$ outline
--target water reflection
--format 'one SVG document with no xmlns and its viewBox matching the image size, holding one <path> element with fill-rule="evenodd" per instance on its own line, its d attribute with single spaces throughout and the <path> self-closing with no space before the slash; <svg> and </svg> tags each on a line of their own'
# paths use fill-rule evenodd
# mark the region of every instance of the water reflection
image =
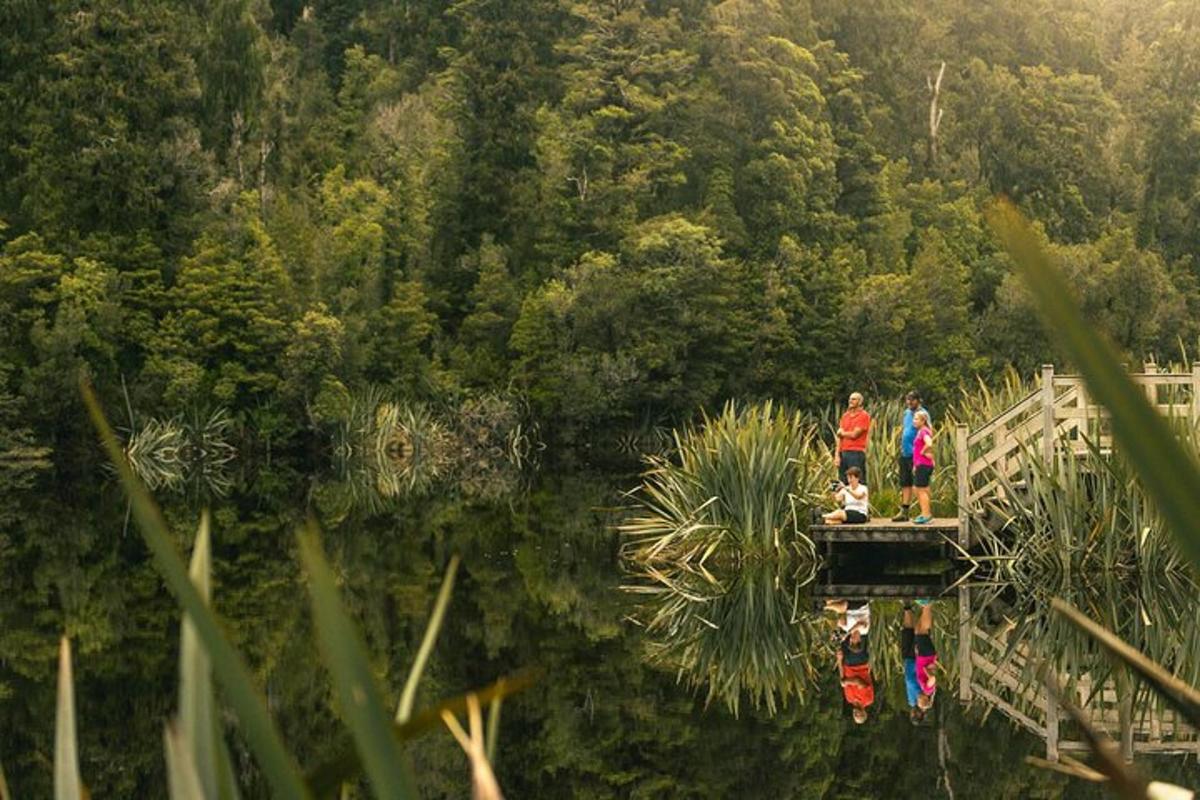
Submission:
<svg viewBox="0 0 1200 800">
<path fill-rule="evenodd" d="M 644 566 L 624 589 L 648 598 L 630 618 L 644 628 L 645 659 L 649 664 L 676 674 L 682 683 L 704 694 L 706 705 L 718 699 L 736 716 L 744 698 L 771 715 L 792 700 L 805 700 L 823 673 L 815 655 L 819 650 L 828 655 L 828 629 L 812 608 L 802 586 L 811 576 L 803 567 L 787 560 L 751 560 L 715 574 L 706 570 Z"/>
<path fill-rule="evenodd" d="M 836 614 L 825 609 L 824 585 L 777 563 L 707 564 L 720 586 L 688 584 L 704 601 L 688 624 L 697 664 L 721 659 L 728 681 L 733 659 L 784 662 L 757 669 L 755 685 L 743 684 L 736 716 L 721 694 L 708 703 L 709 679 L 690 687 L 674 659 L 651 663 L 649 644 L 668 637 L 624 622 L 661 598 L 617 591 L 636 579 L 620 567 L 610 511 L 629 477 L 547 471 L 525 491 L 499 502 L 445 495 L 416 498 L 385 511 L 324 519 L 327 545 L 348 607 L 363 630 L 377 670 L 395 696 L 415 650 L 449 553 L 463 554 L 460 581 L 418 702 L 423 703 L 530 665 L 541 666 L 547 678 L 533 690 L 505 703 L 496 768 L 508 797 L 814 798 L 936 796 L 1007 798 L 1089 796 L 1090 789 L 1022 766 L 1024 756 L 1044 752 L 1044 740 L 996 713 L 988 717 L 957 702 L 958 606 L 953 595 L 932 602 L 933 640 L 939 652 L 936 701 L 920 727 L 911 725 L 903 675 L 901 598 L 870 598 L 869 660 L 875 695 L 866 724 L 855 725 L 836 670 Z M 177 612 L 136 537 L 122 535 L 124 500 L 110 485 L 60 486 L 46 479 L 30 491 L 0 497 L 20 512 L 0 534 L 0 756 L 16 798 L 51 796 L 55 642 L 64 629 L 75 641 L 82 771 L 96 797 L 163 797 L 162 723 L 175 702 Z M 318 759 L 342 727 L 315 649 L 293 548 L 295 527 L 306 511 L 293 492 L 264 492 L 266 486 L 295 485 L 303 464 L 252 488 L 239 485 L 214 506 L 214 603 L 264 688 L 290 749 L 306 764 Z M 419 740 L 411 751 L 425 797 L 463 798 L 470 791 L 457 744 L 445 733 Z M 245 749 L 231 729 L 231 745 L 250 798 L 268 796 Z M 196 511 L 180 496 L 168 499 L 166 511 L 186 548 Z M 1186 786 L 1199 782 L 1193 763 L 1175 759 L 1152 770 Z M 726 627 L 718 637 L 699 617 Z M 788 696 L 768 683 L 780 674 Z M 744 642 L 728 636 L 739 625 Z"/>
</svg>

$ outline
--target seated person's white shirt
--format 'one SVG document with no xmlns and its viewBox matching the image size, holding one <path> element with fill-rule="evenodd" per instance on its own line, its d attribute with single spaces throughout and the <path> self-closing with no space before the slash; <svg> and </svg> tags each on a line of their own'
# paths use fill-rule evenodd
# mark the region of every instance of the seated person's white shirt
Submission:
<svg viewBox="0 0 1200 800">
<path fill-rule="evenodd" d="M 838 619 L 838 627 L 843 631 L 848 632 L 861 622 L 862 624 L 859 630 L 863 634 L 868 634 L 870 626 L 870 608 L 869 603 L 859 608 L 851 608 L 847 610 L 844 616 L 844 622 L 840 615 Z"/>
<path fill-rule="evenodd" d="M 857 491 L 861 494 L 861 499 L 854 497 L 848 486 L 839 491 L 839 496 L 843 504 L 843 508 L 848 511 L 857 511 L 865 515 L 869 515 L 869 494 L 868 487 L 861 484 L 857 487 Z"/>
</svg>

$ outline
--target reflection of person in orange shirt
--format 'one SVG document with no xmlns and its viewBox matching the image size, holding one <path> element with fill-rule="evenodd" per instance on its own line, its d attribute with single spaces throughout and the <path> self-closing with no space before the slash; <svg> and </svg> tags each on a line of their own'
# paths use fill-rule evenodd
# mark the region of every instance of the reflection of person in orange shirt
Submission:
<svg viewBox="0 0 1200 800">
<path fill-rule="evenodd" d="M 846 470 L 852 466 L 858 466 L 862 482 L 865 486 L 868 482 L 866 463 L 866 449 L 872 417 L 863 409 L 863 397 L 861 393 L 855 392 L 849 396 L 847 411 L 842 415 L 836 433 L 835 456 L 835 465 L 838 469 L 842 484 L 846 483 Z"/>
<path fill-rule="evenodd" d="M 874 702 L 874 687 L 869 662 L 869 645 L 870 611 L 868 602 L 862 602 L 853 608 L 848 600 L 829 601 L 825 607 L 838 613 L 838 627 L 845 633 L 840 642 L 837 654 L 838 672 L 844 698 L 851 707 L 854 720 L 858 724 L 863 724 L 868 718 L 868 708 Z"/>
</svg>

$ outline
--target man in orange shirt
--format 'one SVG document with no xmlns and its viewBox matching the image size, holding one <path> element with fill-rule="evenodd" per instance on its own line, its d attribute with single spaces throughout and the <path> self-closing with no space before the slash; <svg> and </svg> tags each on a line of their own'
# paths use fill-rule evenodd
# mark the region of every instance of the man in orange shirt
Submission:
<svg viewBox="0 0 1200 800">
<path fill-rule="evenodd" d="M 866 459 L 866 450 L 871 420 L 870 416 L 863 407 L 863 396 L 855 391 L 849 397 L 847 410 L 842 416 L 836 433 L 835 462 L 842 483 L 846 483 L 846 469 L 856 465 L 861 473 L 860 482 L 866 486 L 868 482 Z"/>
</svg>

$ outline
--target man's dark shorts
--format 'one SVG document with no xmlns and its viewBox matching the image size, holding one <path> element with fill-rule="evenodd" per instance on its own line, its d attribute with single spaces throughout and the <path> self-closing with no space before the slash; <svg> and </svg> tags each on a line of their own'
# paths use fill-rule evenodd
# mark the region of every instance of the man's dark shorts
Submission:
<svg viewBox="0 0 1200 800">
<path fill-rule="evenodd" d="M 914 648 L 917 655 L 922 656 L 936 656 L 937 652 L 929 634 L 916 634 L 914 637 Z"/>
<path fill-rule="evenodd" d="M 898 456 L 899 476 L 899 486 L 901 489 L 912 488 L 914 484 L 913 464 L 913 460 L 912 456 Z"/>
<path fill-rule="evenodd" d="M 920 465 L 915 468 L 914 486 L 918 488 L 928 488 L 930 485 L 933 467 L 928 465 Z"/>
<path fill-rule="evenodd" d="M 904 627 L 901 629 L 900 644 L 902 659 L 915 659 L 915 648 L 914 629 L 910 627 Z"/>
<path fill-rule="evenodd" d="M 866 524 L 869 520 L 868 516 L 859 511 L 847 509 L 845 512 L 846 518 L 846 523 L 851 524 Z"/>
<path fill-rule="evenodd" d="M 853 466 L 857 466 L 861 470 L 860 481 L 863 485 L 867 484 L 867 474 L 866 455 L 865 451 L 840 451 L 839 477 L 843 484 L 847 482 L 846 474 L 846 470 Z"/>
</svg>

